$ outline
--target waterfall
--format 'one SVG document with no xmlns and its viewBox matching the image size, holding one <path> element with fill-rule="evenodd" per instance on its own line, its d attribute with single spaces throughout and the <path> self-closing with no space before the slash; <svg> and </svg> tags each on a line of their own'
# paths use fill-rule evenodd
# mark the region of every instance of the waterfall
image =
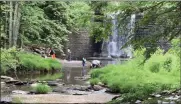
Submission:
<svg viewBox="0 0 181 104">
<path fill-rule="evenodd" d="M 109 16 L 112 18 L 112 33 L 110 37 L 109 36 L 109 40 L 104 43 L 105 44 L 107 45 L 107 47 L 105 47 L 105 45 L 104 46 L 103 48 L 108 48 L 106 49 L 108 50 L 103 49 L 103 53 L 105 54 L 106 52 L 104 51 L 107 51 L 107 56 L 110 57 L 127 57 L 132 58 L 132 49 L 131 45 L 123 49 L 119 49 L 128 41 L 128 38 L 127 37 L 132 34 L 134 33 L 133 30 L 135 22 L 135 17 L 134 13 L 133 15 L 131 15 L 130 21 L 127 26 L 127 30 L 124 30 L 128 32 L 124 32 L 127 34 L 121 34 L 119 33 L 119 29 L 117 19 L 117 14 L 119 13 L 114 13 Z"/>
</svg>

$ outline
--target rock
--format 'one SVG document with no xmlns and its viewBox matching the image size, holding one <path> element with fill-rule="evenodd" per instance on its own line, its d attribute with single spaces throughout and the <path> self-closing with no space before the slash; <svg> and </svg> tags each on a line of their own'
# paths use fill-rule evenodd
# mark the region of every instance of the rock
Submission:
<svg viewBox="0 0 181 104">
<path fill-rule="evenodd" d="M 26 91 L 19 90 L 15 90 L 11 92 L 14 94 L 28 94 L 28 92 Z"/>
<path fill-rule="evenodd" d="M 8 81 L 6 81 L 6 84 L 13 84 L 20 81 L 12 79 Z"/>
<path fill-rule="evenodd" d="M 55 81 L 47 81 L 48 85 L 51 86 L 58 86 L 60 84 Z"/>
<path fill-rule="evenodd" d="M 14 79 L 11 77 L 5 76 L 1 76 L 1 79 L 5 79 L 12 80 Z"/>
<path fill-rule="evenodd" d="M 168 100 L 177 100 L 181 97 L 177 95 L 175 97 L 173 96 L 171 96 L 164 99 Z"/>
<path fill-rule="evenodd" d="M 32 90 L 31 91 L 30 90 L 28 94 L 36 94 L 36 91 Z"/>
<path fill-rule="evenodd" d="M 51 91 L 54 92 L 58 92 L 63 93 L 68 92 L 65 90 L 67 89 L 62 87 L 59 87 L 55 88 Z"/>
<path fill-rule="evenodd" d="M 170 91 L 166 90 L 165 90 L 161 92 L 161 95 L 166 95 L 172 93 Z"/>
<path fill-rule="evenodd" d="M 28 83 L 29 82 L 16 82 L 15 85 L 24 85 Z"/>
<path fill-rule="evenodd" d="M 135 100 L 137 101 L 134 103 L 139 104 L 143 101 L 137 100 Z"/>
<path fill-rule="evenodd" d="M 148 99 L 153 99 L 149 97 Z"/>
<path fill-rule="evenodd" d="M 156 94 L 155 97 L 157 97 L 157 98 L 162 96 L 160 94 Z"/>
<path fill-rule="evenodd" d="M 95 91 L 99 91 L 100 90 L 104 88 L 98 85 L 94 85 L 93 88 Z"/>
</svg>

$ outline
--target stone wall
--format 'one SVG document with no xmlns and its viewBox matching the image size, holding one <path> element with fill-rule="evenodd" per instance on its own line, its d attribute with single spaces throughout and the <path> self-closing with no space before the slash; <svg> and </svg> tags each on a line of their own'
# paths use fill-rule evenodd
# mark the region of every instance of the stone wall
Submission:
<svg viewBox="0 0 181 104">
<path fill-rule="evenodd" d="M 69 47 L 71 51 L 71 56 L 73 60 L 80 59 L 82 59 L 82 57 L 91 57 L 93 54 L 93 48 L 92 44 L 93 46 L 91 39 L 90 39 L 88 31 L 84 30 L 82 30 L 77 33 L 73 33 L 68 36 L 69 37 L 69 41 L 66 48 L 68 49 Z M 66 54 L 67 57 L 67 52 L 65 52 Z"/>
</svg>

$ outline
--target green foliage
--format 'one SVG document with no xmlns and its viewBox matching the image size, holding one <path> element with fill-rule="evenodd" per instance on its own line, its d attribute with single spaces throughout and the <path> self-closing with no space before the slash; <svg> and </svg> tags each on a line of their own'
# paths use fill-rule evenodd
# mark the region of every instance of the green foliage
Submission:
<svg viewBox="0 0 181 104">
<path fill-rule="evenodd" d="M 123 98 L 123 101 L 128 101 L 132 100 L 143 99 L 149 95 L 150 94 L 155 92 L 159 92 L 163 90 L 167 90 L 179 88 L 180 79 L 179 64 L 177 61 L 179 58 L 173 54 L 166 53 L 168 54 L 163 55 L 161 50 L 156 51 L 156 53 L 152 54 L 151 58 L 149 59 L 144 63 L 142 63 L 144 59 L 144 55 L 139 54 L 144 52 L 144 50 L 141 50 L 134 53 L 139 57 L 136 57 L 130 61 L 127 62 L 123 64 L 113 65 L 109 65 L 103 68 L 94 70 L 91 71 L 91 80 L 95 79 L 99 80 L 105 84 L 107 84 L 110 89 L 114 92 L 118 92 L 122 94 Z"/>
<path fill-rule="evenodd" d="M 17 62 L 15 54 L 17 53 L 17 49 L 16 51 L 15 47 L 9 49 L 8 50 L 4 49 L 1 48 L 1 71 L 2 73 L 6 73 L 8 71 L 6 70 L 15 69 L 18 65 L 18 60 Z"/>
<path fill-rule="evenodd" d="M 90 83 L 92 86 L 97 84 L 99 84 L 97 83 L 101 81 L 97 78 L 93 78 L 95 79 L 90 79 Z"/>
<path fill-rule="evenodd" d="M 84 28 L 84 29 L 89 27 L 90 25 L 90 21 L 92 13 L 93 14 L 89 5 L 87 4 L 89 3 L 84 2 L 80 2 L 74 1 L 76 2 L 70 2 L 70 7 L 68 11 L 71 13 L 69 13 L 72 19 L 72 20 L 74 27 L 75 28 L 79 29 Z"/>
<path fill-rule="evenodd" d="M 68 21 L 67 23 L 69 17 L 66 15 L 67 11 L 66 9 L 67 7 L 66 3 L 60 2 L 53 2 L 55 1 L 50 2 L 46 1 L 48 2 L 43 2 L 39 3 L 31 2 L 24 5 L 22 9 L 22 19 L 21 23 L 22 23 L 21 27 L 22 31 L 21 31 L 24 41 L 25 44 L 30 44 L 34 43 L 35 44 L 47 45 L 52 46 L 62 51 L 64 45 L 67 40 L 67 36 L 70 32 L 68 29 L 69 25 Z"/>
<path fill-rule="evenodd" d="M 20 65 L 24 67 L 25 69 L 30 70 L 42 70 L 47 69 L 45 70 L 57 69 L 61 69 L 61 65 L 60 62 L 59 62 L 56 60 L 49 58 L 51 59 L 47 58 L 47 59 L 41 57 L 41 56 L 33 54 L 21 52 L 22 53 L 18 54 L 19 59 L 20 61 Z"/>
<path fill-rule="evenodd" d="M 52 91 L 51 87 L 46 84 L 40 84 L 42 83 L 39 84 L 35 87 L 32 88 L 37 92 L 35 93 L 41 94 L 45 94 L 51 91 Z"/>
<path fill-rule="evenodd" d="M 45 58 L 47 59 L 41 57 L 41 56 L 34 54 L 16 50 L 16 48 L 11 48 L 7 50 L 5 49 L 0 49 L 2 50 L 1 53 L 1 68 L 2 73 L 6 73 L 7 71 L 12 69 L 23 70 L 50 70 L 54 69 L 59 70 L 61 69 L 61 64 L 58 60 L 49 58 Z"/>
</svg>

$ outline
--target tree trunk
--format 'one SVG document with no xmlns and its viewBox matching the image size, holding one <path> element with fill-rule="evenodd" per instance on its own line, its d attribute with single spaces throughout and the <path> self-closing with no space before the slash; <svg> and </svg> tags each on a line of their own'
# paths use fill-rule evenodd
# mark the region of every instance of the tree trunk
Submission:
<svg viewBox="0 0 181 104">
<path fill-rule="evenodd" d="M 10 12 L 9 17 L 9 48 L 12 47 L 12 20 L 13 16 L 12 18 L 13 5 L 11 0 L 10 2 L 10 10 L 9 14 Z"/>
<path fill-rule="evenodd" d="M 17 28 L 18 26 L 17 27 L 18 23 L 17 24 L 18 19 L 17 21 L 18 17 L 17 19 L 18 13 L 18 2 L 16 0 L 15 5 L 14 15 L 13 28 L 13 46 L 16 46 L 17 40 Z"/>
</svg>

